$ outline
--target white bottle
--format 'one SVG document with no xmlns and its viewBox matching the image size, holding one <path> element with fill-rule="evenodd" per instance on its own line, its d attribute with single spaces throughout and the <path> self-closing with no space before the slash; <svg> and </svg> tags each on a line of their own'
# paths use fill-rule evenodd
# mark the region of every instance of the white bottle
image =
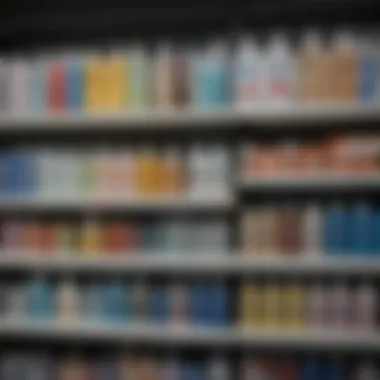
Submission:
<svg viewBox="0 0 380 380">
<path fill-rule="evenodd" d="M 263 95 L 263 89 L 262 85 L 263 81 L 263 59 L 256 42 L 251 36 L 242 36 L 239 41 L 233 64 L 233 93 L 235 106 L 239 109 L 246 110 L 252 109 L 253 106 L 258 105 Z"/>
<path fill-rule="evenodd" d="M 322 252 L 322 225 L 323 217 L 322 208 L 316 204 L 308 204 L 304 210 L 303 219 L 303 229 L 302 234 L 303 244 L 302 248 L 305 255 L 306 256 L 311 259 L 314 259 L 321 256 Z"/>
<path fill-rule="evenodd" d="M 72 320 L 77 316 L 78 312 L 78 303 L 79 305 L 78 293 L 74 283 L 72 280 L 69 279 L 64 281 L 59 285 L 57 295 L 57 300 L 58 304 L 57 311 L 57 317 L 61 320 L 66 322 Z"/>
<path fill-rule="evenodd" d="M 312 329 L 320 329 L 324 327 L 324 323 L 326 318 L 327 306 L 327 301 L 326 290 L 324 286 L 320 283 L 316 283 L 311 285 L 308 292 L 307 303 L 307 326 Z"/>
<path fill-rule="evenodd" d="M 189 183 L 189 190 L 191 196 L 196 196 L 205 191 L 205 179 L 207 179 L 207 174 L 205 176 L 205 170 L 207 172 L 207 164 L 203 161 L 205 161 L 204 152 L 204 148 L 198 144 L 194 144 L 194 145 L 190 147 L 188 157 Z"/>
<path fill-rule="evenodd" d="M 265 81 L 264 86 L 264 93 L 269 106 L 289 106 L 294 99 L 296 83 L 295 82 L 295 67 L 294 58 L 286 37 L 282 34 L 278 34 L 272 37 L 266 56 L 266 64 L 267 70 L 264 74 Z"/>
<path fill-rule="evenodd" d="M 374 285 L 370 283 L 366 283 L 359 285 L 356 291 L 353 304 L 354 309 L 353 312 L 355 327 L 361 329 L 371 329 L 375 328 L 378 309 L 378 299 L 376 289 Z"/>
<path fill-rule="evenodd" d="M 211 359 L 210 364 L 210 372 L 208 378 L 210 380 L 229 380 L 232 378 L 231 375 L 230 368 L 227 361 L 226 357 L 220 356 L 216 356 Z"/>
<path fill-rule="evenodd" d="M 18 115 L 27 113 L 27 102 L 28 94 L 27 89 L 29 70 L 28 63 L 27 59 L 23 58 L 16 58 L 10 62 L 9 81 L 9 85 L 10 95 L 9 99 L 11 112 L 14 115 Z"/>
<path fill-rule="evenodd" d="M 329 321 L 332 324 L 330 326 L 335 329 L 343 329 L 348 327 L 349 321 L 351 303 L 350 302 L 350 291 L 348 286 L 346 283 L 339 281 L 333 285 L 328 294 L 329 300 L 328 311 L 329 317 L 330 315 Z"/>
</svg>

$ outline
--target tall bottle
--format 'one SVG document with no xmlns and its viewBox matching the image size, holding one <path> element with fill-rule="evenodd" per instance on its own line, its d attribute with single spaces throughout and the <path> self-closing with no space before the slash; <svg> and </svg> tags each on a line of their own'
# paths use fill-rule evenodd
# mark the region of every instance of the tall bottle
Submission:
<svg viewBox="0 0 380 380">
<path fill-rule="evenodd" d="M 332 72 L 331 73 L 331 101 L 340 102 L 354 101 L 356 98 L 356 92 L 358 80 L 358 54 L 354 39 L 351 34 L 343 32 L 337 32 L 333 37 L 331 58 L 330 63 Z"/>
<path fill-rule="evenodd" d="M 192 102 L 195 107 L 204 108 L 218 108 L 226 105 L 229 99 L 229 89 L 227 51 L 225 44 L 219 41 L 214 41 L 208 46 L 204 52 L 196 55 L 193 59 L 192 72 L 193 72 L 192 79 L 193 83 Z"/>
<path fill-rule="evenodd" d="M 328 91 L 329 82 L 328 69 L 329 64 L 328 53 L 322 45 L 321 37 L 317 32 L 309 31 L 304 36 L 300 53 L 299 65 L 298 69 L 299 71 L 298 94 L 300 101 L 305 102 L 325 102 Z"/>
<path fill-rule="evenodd" d="M 282 106 L 291 104 L 294 99 L 296 86 L 295 67 L 293 54 L 285 35 L 281 34 L 277 34 L 271 39 L 266 56 L 267 64 L 267 74 L 264 76 L 266 80 L 265 89 L 266 100 L 270 106 Z"/>
<path fill-rule="evenodd" d="M 78 291 L 72 279 L 67 279 L 62 282 L 58 287 L 57 294 L 57 310 L 58 318 L 63 321 L 70 321 L 74 319 L 78 316 L 79 307 L 78 296 Z"/>
<path fill-rule="evenodd" d="M 174 83 L 173 68 L 174 64 L 173 57 L 173 52 L 172 48 L 169 44 L 165 42 L 161 42 L 158 46 L 155 54 L 154 65 L 154 103 L 156 107 L 163 108 L 171 108 L 174 104 Z"/>
<path fill-rule="evenodd" d="M 126 101 L 129 102 L 130 107 L 134 109 L 142 109 L 150 105 L 153 99 L 152 93 L 153 89 L 151 84 L 152 78 L 152 73 L 151 60 L 143 46 L 139 44 L 130 49 L 128 53 L 128 74 L 126 77 L 126 92 L 130 91 L 129 97 L 126 95 Z"/>
<path fill-rule="evenodd" d="M 237 49 L 235 53 L 233 68 L 233 93 L 235 106 L 239 109 L 249 110 L 263 100 L 263 85 L 262 81 L 263 69 L 264 64 L 262 55 L 256 42 L 251 36 L 242 36 L 239 40 Z"/>
</svg>

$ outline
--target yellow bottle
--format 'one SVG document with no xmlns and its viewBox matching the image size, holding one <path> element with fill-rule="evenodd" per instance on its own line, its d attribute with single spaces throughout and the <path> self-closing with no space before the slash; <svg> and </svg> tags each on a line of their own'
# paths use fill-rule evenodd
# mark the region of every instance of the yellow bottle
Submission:
<svg viewBox="0 0 380 380">
<path fill-rule="evenodd" d="M 280 328 L 280 306 L 281 308 L 280 299 L 280 287 L 278 283 L 274 282 L 270 282 L 264 286 L 263 294 L 264 300 L 264 325 L 266 329 L 272 330 L 276 330 Z"/>
<path fill-rule="evenodd" d="M 302 285 L 294 283 L 287 286 L 286 297 L 286 303 L 284 307 L 286 308 L 287 322 L 287 328 L 291 330 L 298 330 L 302 329 L 305 324 L 305 303 L 306 303 L 304 290 Z"/>
<path fill-rule="evenodd" d="M 95 220 L 89 220 L 84 223 L 82 228 L 81 239 L 81 250 L 84 256 L 90 257 L 93 256 L 98 256 L 102 252 L 102 248 L 101 229 L 99 223 Z"/>
<path fill-rule="evenodd" d="M 99 54 L 90 54 L 86 60 L 85 67 L 85 87 L 84 91 L 85 105 L 86 110 L 91 111 L 98 111 L 104 108 L 105 99 L 107 96 L 105 83 L 104 78 L 105 80 L 104 72 L 105 74 L 105 62 L 104 58 Z"/>
<path fill-rule="evenodd" d="M 148 196 L 155 195 L 157 191 L 159 175 L 158 171 L 160 166 L 158 161 L 158 157 L 152 149 L 144 149 L 137 155 L 136 166 L 136 185 L 137 191 L 139 196 Z"/>
<path fill-rule="evenodd" d="M 249 282 L 242 285 L 240 292 L 240 323 L 243 328 L 259 329 L 262 327 L 263 319 L 263 293 L 262 288 L 260 285 Z"/>
<path fill-rule="evenodd" d="M 254 309 L 253 304 L 251 298 L 254 285 L 250 283 L 245 283 L 240 286 L 239 313 L 239 323 L 242 328 L 252 328 L 252 321 L 254 313 Z"/>
<path fill-rule="evenodd" d="M 124 52 L 115 50 L 111 52 L 108 58 L 107 63 L 106 73 L 107 93 L 107 109 L 113 111 L 122 109 L 125 105 L 126 101 L 126 96 L 127 94 L 125 90 L 127 70 L 126 58 L 126 54 Z"/>
</svg>

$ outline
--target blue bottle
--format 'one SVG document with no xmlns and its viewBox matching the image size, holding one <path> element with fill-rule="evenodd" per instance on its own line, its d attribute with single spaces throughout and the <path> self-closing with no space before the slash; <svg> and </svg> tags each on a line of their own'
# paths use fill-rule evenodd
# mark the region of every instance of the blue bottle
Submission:
<svg viewBox="0 0 380 380">
<path fill-rule="evenodd" d="M 324 375 L 323 379 L 328 380 L 344 380 L 348 377 L 346 377 L 344 365 L 342 361 L 338 359 L 333 359 L 328 362 L 326 366 L 326 371 Z"/>
<path fill-rule="evenodd" d="M 208 284 L 197 282 L 190 285 L 189 309 L 191 323 L 195 325 L 204 325 L 208 323 L 209 317 L 209 307 L 210 309 L 209 301 L 210 301 Z"/>
<path fill-rule="evenodd" d="M 80 55 L 72 54 L 66 58 L 65 65 L 66 96 L 66 104 L 69 111 L 79 111 L 83 110 L 84 102 L 84 59 Z"/>
<path fill-rule="evenodd" d="M 168 287 L 165 285 L 156 285 L 151 288 L 149 296 L 149 314 L 150 318 L 153 323 L 165 323 L 169 321 L 170 313 L 170 293 Z"/>
<path fill-rule="evenodd" d="M 228 70 L 226 56 L 226 50 L 223 44 L 216 42 L 211 45 L 205 55 L 196 58 L 194 64 L 194 76 L 193 74 L 194 89 L 193 93 L 195 106 L 203 108 L 218 108 L 226 105 L 228 98 L 228 87 L 227 76 Z"/>
<path fill-rule="evenodd" d="M 380 57 L 378 51 L 374 45 L 365 40 L 359 50 L 358 75 L 358 98 L 363 101 L 368 102 L 375 100 L 376 96 L 377 87 L 379 82 L 380 72 Z"/>
<path fill-rule="evenodd" d="M 105 299 L 102 285 L 96 282 L 92 282 L 86 286 L 83 290 L 82 295 L 82 305 L 81 310 L 82 308 L 83 317 L 87 320 L 97 321 L 101 321 L 104 317 L 105 311 Z"/>
<path fill-rule="evenodd" d="M 33 279 L 28 288 L 27 305 L 27 314 L 31 319 L 40 320 L 44 320 L 49 319 L 53 317 L 54 307 L 54 290 L 52 285 L 44 276 L 38 276 Z"/>
<path fill-rule="evenodd" d="M 351 211 L 349 216 L 347 219 L 350 226 L 348 233 L 349 244 L 348 251 L 353 255 L 358 256 L 362 256 L 367 255 L 372 251 L 371 244 L 372 232 L 374 219 L 374 215 L 371 207 L 368 203 L 364 202 L 360 202 L 355 205 Z"/>
<path fill-rule="evenodd" d="M 125 322 L 126 318 L 125 290 L 125 286 L 121 280 L 115 279 L 105 286 L 104 293 L 105 311 L 104 317 L 107 322 L 114 323 L 121 323 Z"/>
<path fill-rule="evenodd" d="M 324 246 L 326 254 L 331 255 L 341 255 L 347 248 L 347 236 L 346 232 L 347 222 L 347 212 L 343 204 L 339 202 L 335 202 L 326 209 L 324 219 L 323 228 Z"/>
<path fill-rule="evenodd" d="M 197 362 L 193 361 L 191 362 L 185 363 L 183 380 L 206 380 L 207 376 L 206 365 L 202 362 Z"/>
<path fill-rule="evenodd" d="M 301 380 L 322 380 L 320 363 L 317 359 L 316 357 L 308 357 L 306 361 L 302 367 L 301 372 Z"/>
<path fill-rule="evenodd" d="M 209 296 L 209 300 L 207 304 L 208 310 L 208 321 L 210 325 L 217 326 L 227 326 L 228 317 L 228 299 L 227 288 L 223 281 L 218 281 L 210 286 Z"/>
<path fill-rule="evenodd" d="M 374 205 L 372 209 L 373 213 L 372 219 L 371 240 L 370 244 L 371 246 L 370 251 L 371 257 L 380 257 L 380 208 L 378 205 Z"/>
</svg>

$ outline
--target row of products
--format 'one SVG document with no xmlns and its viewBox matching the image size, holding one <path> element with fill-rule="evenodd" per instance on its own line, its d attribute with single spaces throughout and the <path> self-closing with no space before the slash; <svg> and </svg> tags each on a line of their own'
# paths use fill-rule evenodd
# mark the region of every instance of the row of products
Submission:
<svg viewBox="0 0 380 380">
<path fill-rule="evenodd" d="M 329 204 L 323 205 L 316 203 L 312 203 L 302 206 L 291 204 L 259 206 L 246 211 L 242 214 L 241 231 L 241 247 L 243 254 L 252 255 L 291 255 L 300 254 L 311 257 L 317 257 L 322 254 L 347 257 L 380 256 L 380 210 L 378 206 L 362 201 L 351 204 L 336 201 Z"/>
<path fill-rule="evenodd" d="M 229 237 L 229 226 L 224 220 L 196 220 L 180 218 L 165 219 L 161 222 L 155 221 L 138 222 L 134 221 L 99 221 L 95 219 L 91 219 L 81 222 L 64 222 L 31 220 L 23 221 L 4 221 L 0 226 L 0 253 L 15 256 L 19 254 L 46 256 L 58 256 L 67 255 L 81 257 L 103 257 L 122 256 L 140 253 L 152 253 L 173 254 L 185 252 L 192 253 L 200 252 L 208 254 L 224 253 L 228 251 Z"/>
<path fill-rule="evenodd" d="M 289 357 L 279 357 L 259 355 L 245 355 L 236 368 L 237 377 L 233 377 L 232 362 L 225 356 L 214 354 L 209 357 L 194 358 L 177 355 L 160 356 L 124 353 L 119 354 L 99 355 L 88 357 L 76 354 L 55 356 L 44 352 L 40 352 L 32 354 L 16 352 L 2 354 L 0 358 L 1 379 L 6 380 L 35 380 L 85 380 L 89 379 L 98 380 L 156 380 L 160 379 L 169 380 L 230 380 L 234 378 L 241 380 L 333 380 L 378 380 L 380 376 L 379 370 L 373 360 L 360 360 L 353 365 L 339 357 L 323 358 L 309 355 L 305 359 L 299 360 Z"/>
<path fill-rule="evenodd" d="M 378 379 L 380 375 L 377 367 L 374 361 L 363 360 L 352 366 L 348 366 L 347 362 L 338 357 L 327 358 L 321 358 L 317 356 L 309 356 L 300 362 L 292 359 L 285 359 L 274 357 L 247 356 L 243 359 L 238 379 L 243 380 L 262 380 L 266 379 L 277 380 L 325 380 L 329 379 L 340 380 L 371 380 Z"/>
<path fill-rule="evenodd" d="M 241 165 L 243 178 L 255 178 L 260 176 L 299 175 L 303 175 L 307 176 L 321 174 L 325 176 L 330 174 L 334 175 L 357 175 L 379 173 L 380 165 L 380 138 L 376 135 L 365 135 L 335 135 L 327 139 L 317 141 L 313 139 L 313 143 L 297 141 L 287 141 L 269 145 L 264 145 L 246 144 L 242 149 Z"/>
<path fill-rule="evenodd" d="M 222 326 L 228 324 L 228 292 L 225 282 L 219 280 L 163 283 L 149 283 L 143 280 L 129 281 L 127 282 L 120 278 L 114 278 L 110 280 L 90 280 L 83 284 L 70 278 L 59 282 L 54 282 L 42 276 L 37 276 L 27 282 L 10 285 L 3 284 L 1 288 L 0 309 L 4 318 L 26 318 L 37 321 L 56 320 L 63 322 L 70 322 L 74 320 L 81 320 L 114 324 L 141 323 L 206 325 L 207 326 Z"/>
<path fill-rule="evenodd" d="M 330 285 L 319 282 L 312 283 L 308 285 L 294 282 L 280 282 L 271 280 L 264 283 L 248 281 L 241 285 L 239 292 L 239 317 L 240 325 L 244 328 L 280 330 L 327 329 L 342 329 L 346 330 L 357 329 L 371 330 L 376 329 L 377 324 L 379 300 L 375 285 L 366 281 L 353 286 L 343 281 L 338 280 Z"/>
<path fill-rule="evenodd" d="M 231 51 L 225 41 L 212 41 L 204 49 L 176 48 L 169 43 L 161 42 L 151 54 L 142 46 L 136 46 L 129 49 L 116 48 L 101 52 L 70 52 L 58 54 L 33 55 L 4 59 L 0 66 L 0 110 L 13 114 L 72 111 L 104 111 L 150 107 L 164 108 L 185 105 L 202 108 L 211 108 L 233 104 L 240 108 L 249 108 L 261 102 L 283 105 L 295 100 L 302 101 L 338 102 L 347 101 L 374 101 L 380 99 L 380 50 L 369 38 L 355 38 L 348 33 L 338 32 L 332 38 L 330 46 L 326 49 L 317 33 L 307 33 L 300 49 L 294 49 L 285 35 L 279 34 L 272 37 L 265 49 L 260 47 L 253 36 L 241 36 Z"/>
<path fill-rule="evenodd" d="M 125 198 L 129 196 L 169 196 L 187 193 L 195 194 L 211 192 L 219 194 L 227 189 L 229 181 L 229 153 L 226 147 L 222 145 L 212 145 L 206 146 L 195 144 L 184 151 L 174 148 L 157 149 L 150 147 L 142 147 L 138 149 L 118 148 L 108 148 L 91 151 L 63 149 L 27 149 L 21 148 L 0 152 L 0 167 L 2 175 L 0 181 L 0 193 L 7 195 L 37 195 L 60 198 L 91 195 L 111 198 L 118 197 Z"/>
</svg>

